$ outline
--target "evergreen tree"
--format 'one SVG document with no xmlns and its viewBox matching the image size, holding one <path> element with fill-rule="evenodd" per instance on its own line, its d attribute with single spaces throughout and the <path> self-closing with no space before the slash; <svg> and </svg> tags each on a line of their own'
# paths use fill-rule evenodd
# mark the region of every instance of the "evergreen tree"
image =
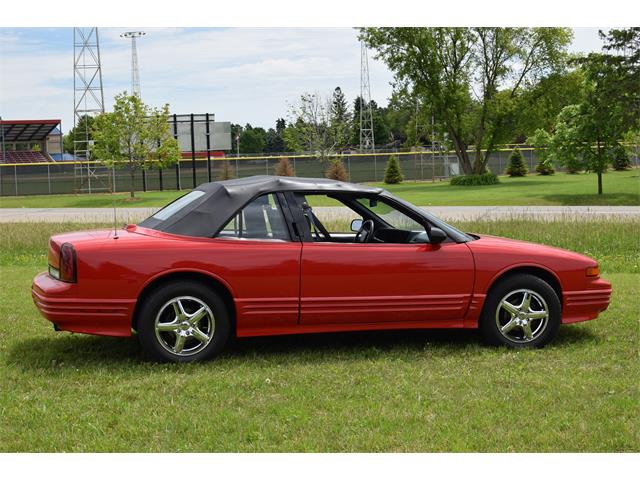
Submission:
<svg viewBox="0 0 640 480">
<path fill-rule="evenodd" d="M 340 87 L 336 87 L 333 93 L 330 110 L 330 126 L 331 134 L 334 140 L 337 149 L 340 150 L 345 148 L 349 141 L 349 129 L 348 108 L 346 99 Z"/>
<path fill-rule="evenodd" d="M 289 161 L 289 159 L 285 157 L 280 157 L 278 164 L 274 167 L 275 175 L 280 176 L 289 176 L 287 177 L 295 176 L 295 172 L 293 167 Z"/>
<path fill-rule="evenodd" d="M 631 162 L 627 150 L 621 145 L 614 147 L 612 152 L 613 156 L 612 165 L 614 170 L 621 171 L 629 169 L 631 166 Z"/>
<path fill-rule="evenodd" d="M 523 158 L 522 154 L 518 148 L 515 148 L 512 152 L 509 159 L 509 165 L 506 172 L 510 177 L 521 177 L 526 175 L 528 171 Z"/>
<path fill-rule="evenodd" d="M 390 155 L 385 169 L 384 178 L 384 183 L 389 184 L 398 184 L 402 182 L 404 178 L 401 170 L 398 158 L 396 155 Z"/>
<path fill-rule="evenodd" d="M 326 178 L 332 179 L 340 181 L 348 181 L 348 174 L 341 159 L 339 158 L 332 159 L 329 166 L 325 173 Z"/>
</svg>

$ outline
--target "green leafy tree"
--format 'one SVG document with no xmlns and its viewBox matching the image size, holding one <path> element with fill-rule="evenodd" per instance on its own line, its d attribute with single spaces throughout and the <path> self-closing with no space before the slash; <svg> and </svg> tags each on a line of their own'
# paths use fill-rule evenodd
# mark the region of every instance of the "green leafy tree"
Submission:
<svg viewBox="0 0 640 480">
<path fill-rule="evenodd" d="M 112 112 L 100 114 L 95 119 L 92 131 L 94 142 L 91 150 L 93 157 L 109 166 L 128 169 L 130 174 L 130 198 L 135 198 L 135 172 L 155 167 L 162 168 L 175 164 L 180 158 L 180 152 L 178 144 L 172 135 L 168 121 L 169 115 L 169 106 L 165 105 L 161 108 L 152 108 L 142 102 L 138 96 L 131 95 L 124 92 L 115 96 L 115 103 Z"/>
<path fill-rule="evenodd" d="M 533 145 L 536 156 L 538 158 L 538 162 L 536 166 L 536 171 L 541 175 L 553 175 L 555 171 L 552 158 L 550 152 L 551 136 L 545 129 L 540 128 L 536 130 L 532 136 L 528 137 L 527 142 Z"/>
<path fill-rule="evenodd" d="M 565 107 L 560 113 L 551 146 L 557 150 L 564 149 L 574 154 L 565 157 L 558 155 L 560 162 L 576 161 L 586 170 L 597 174 L 598 194 L 603 192 L 602 177 L 614 160 L 617 152 L 622 148 L 622 142 L 628 131 L 636 129 L 640 126 L 640 27 L 623 30 L 612 30 L 607 34 L 599 33 L 605 41 L 604 51 L 612 51 L 624 50 L 624 54 L 614 53 L 592 53 L 576 60 L 584 72 L 586 82 L 585 97 L 581 104 Z"/>
<path fill-rule="evenodd" d="M 290 122 L 284 133 L 285 142 L 288 148 L 293 151 L 307 151 L 312 153 L 323 163 L 335 154 L 338 144 L 332 132 L 331 126 L 332 110 L 332 103 L 316 93 L 306 93 L 301 95 L 297 104 L 292 106 L 290 110 Z"/>
<path fill-rule="evenodd" d="M 511 177 L 522 177 L 527 175 L 528 170 L 525 164 L 523 156 L 521 152 L 517 147 L 511 153 L 509 159 L 509 165 L 506 170 L 506 173 Z"/>
<path fill-rule="evenodd" d="M 566 48 L 571 41 L 571 30 L 558 28 L 479 28 L 360 28 L 360 38 L 377 51 L 377 57 L 383 60 L 395 74 L 398 88 L 405 88 L 429 105 L 447 133 L 464 172 L 482 174 L 497 145 L 512 135 L 519 98 L 527 85 L 563 67 Z M 473 159 L 466 150 L 473 144 Z"/>
<path fill-rule="evenodd" d="M 267 133 L 262 127 L 253 127 L 248 123 L 242 130 L 240 134 L 240 153 L 263 153 L 267 145 Z"/>
<path fill-rule="evenodd" d="M 400 164 L 397 155 L 390 155 L 385 169 L 384 176 L 384 183 L 389 184 L 397 184 L 401 183 L 405 179 L 401 171 Z"/>
</svg>

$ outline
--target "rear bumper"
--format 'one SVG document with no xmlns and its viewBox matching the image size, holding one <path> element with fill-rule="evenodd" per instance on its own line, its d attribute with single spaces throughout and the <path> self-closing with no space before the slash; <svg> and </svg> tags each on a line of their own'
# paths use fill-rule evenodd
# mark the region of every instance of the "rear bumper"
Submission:
<svg viewBox="0 0 640 480">
<path fill-rule="evenodd" d="M 79 293 L 77 284 L 71 284 L 59 281 L 51 277 L 46 273 L 41 273 L 34 278 L 32 286 L 32 296 L 34 303 L 42 315 L 59 329 L 73 332 L 112 336 L 131 336 L 131 320 L 136 300 L 122 299 L 103 299 L 85 298 Z"/>
<path fill-rule="evenodd" d="M 589 289 L 577 291 L 566 291 L 563 295 L 563 314 L 562 323 L 572 323 L 590 320 L 595 318 L 603 311 L 607 309 L 610 303 L 612 288 L 610 283 L 601 279 L 597 279 L 592 282 Z"/>
</svg>

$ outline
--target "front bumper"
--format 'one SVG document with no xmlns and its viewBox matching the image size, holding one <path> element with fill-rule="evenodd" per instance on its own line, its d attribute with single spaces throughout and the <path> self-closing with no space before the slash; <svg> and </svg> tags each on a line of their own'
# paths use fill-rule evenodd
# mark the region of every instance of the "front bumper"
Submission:
<svg viewBox="0 0 640 480">
<path fill-rule="evenodd" d="M 612 291 L 611 284 L 605 280 L 597 278 L 593 280 L 589 286 L 589 289 L 577 291 L 565 291 L 563 294 L 563 310 L 562 323 L 572 323 L 590 320 L 595 318 L 603 311 L 607 309 L 610 303 Z"/>
<path fill-rule="evenodd" d="M 112 336 L 131 336 L 131 320 L 136 300 L 123 299 L 85 298 L 79 290 L 77 284 L 70 284 L 55 279 L 44 272 L 39 274 L 34 278 L 32 286 L 32 296 L 34 303 L 42 315 L 59 329 L 73 332 Z"/>
</svg>

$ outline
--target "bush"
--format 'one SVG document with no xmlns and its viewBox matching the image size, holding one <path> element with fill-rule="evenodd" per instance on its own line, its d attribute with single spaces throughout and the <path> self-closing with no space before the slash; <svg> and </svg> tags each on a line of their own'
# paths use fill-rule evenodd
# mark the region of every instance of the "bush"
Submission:
<svg viewBox="0 0 640 480">
<path fill-rule="evenodd" d="M 499 179 L 494 173 L 490 172 L 479 175 L 478 174 L 458 176 L 453 177 L 450 182 L 450 185 L 465 186 L 478 186 L 491 185 L 500 183 Z"/>
<path fill-rule="evenodd" d="M 398 158 L 396 155 L 391 155 L 388 160 L 385 170 L 384 177 L 384 183 L 389 184 L 397 184 L 401 183 L 404 179 L 400 166 Z"/>
<path fill-rule="evenodd" d="M 523 158 L 522 154 L 518 148 L 515 148 L 512 152 L 509 158 L 509 165 L 505 172 L 511 177 L 521 177 L 526 175 L 528 171 Z"/>
<path fill-rule="evenodd" d="M 293 167 L 289 161 L 289 159 L 285 157 L 281 157 L 274 169 L 275 171 L 275 175 L 280 176 L 286 176 L 288 177 L 295 176 L 295 172 Z"/>
<path fill-rule="evenodd" d="M 536 172 L 541 175 L 553 175 L 555 172 L 552 161 L 549 159 L 543 159 L 541 158 L 535 168 Z"/>
<path fill-rule="evenodd" d="M 614 149 L 613 154 L 613 158 L 612 165 L 614 170 L 621 171 L 629 169 L 631 166 L 631 162 L 627 150 L 623 146 L 619 146 Z"/>
<path fill-rule="evenodd" d="M 332 179 L 340 181 L 348 181 L 348 175 L 341 158 L 337 158 L 332 160 L 328 168 L 325 173 L 326 178 Z"/>
<path fill-rule="evenodd" d="M 216 178 L 219 180 L 227 180 L 235 178 L 234 172 L 229 161 L 225 159 L 220 162 L 220 168 Z"/>
</svg>

